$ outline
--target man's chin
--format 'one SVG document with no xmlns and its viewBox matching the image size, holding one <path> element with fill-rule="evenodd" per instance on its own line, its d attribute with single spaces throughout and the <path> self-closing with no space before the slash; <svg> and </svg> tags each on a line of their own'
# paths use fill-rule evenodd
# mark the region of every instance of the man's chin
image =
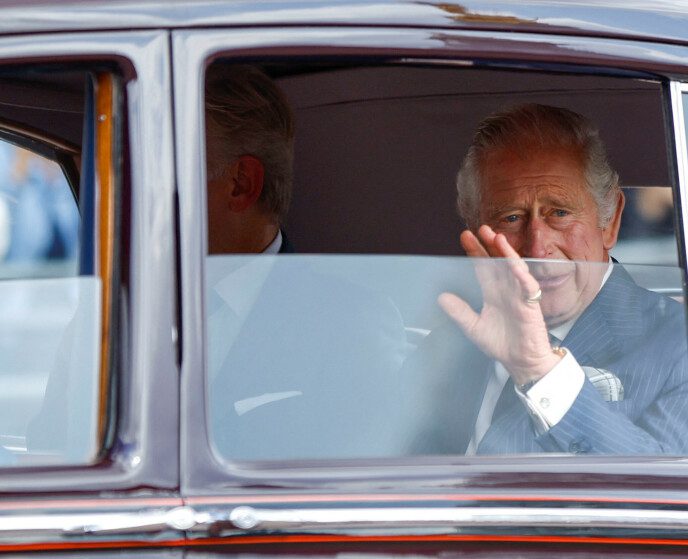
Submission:
<svg viewBox="0 0 688 559">
<path fill-rule="evenodd" d="M 552 300 L 551 304 L 548 304 L 547 297 L 543 297 L 541 304 L 541 308 L 545 322 L 548 328 L 556 327 L 567 322 L 577 316 L 577 310 L 576 301 L 568 301 L 557 298 L 556 300 Z"/>
</svg>

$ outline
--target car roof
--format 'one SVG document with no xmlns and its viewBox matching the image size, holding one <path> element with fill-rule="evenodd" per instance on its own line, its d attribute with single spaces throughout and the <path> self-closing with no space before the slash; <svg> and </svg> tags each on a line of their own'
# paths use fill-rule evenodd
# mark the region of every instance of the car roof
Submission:
<svg viewBox="0 0 688 559">
<path fill-rule="evenodd" d="M 212 27 L 219 26 L 324 24 L 329 25 L 389 25 L 467 29 L 480 29 L 616 37 L 679 43 L 688 42 L 688 0 L 519 0 L 443 2 L 403 0 L 342 0 L 337 2 L 322 0 L 165 0 L 83 0 L 79 1 L 21 0 L 0 0 L 0 34 L 97 30 Z"/>
</svg>

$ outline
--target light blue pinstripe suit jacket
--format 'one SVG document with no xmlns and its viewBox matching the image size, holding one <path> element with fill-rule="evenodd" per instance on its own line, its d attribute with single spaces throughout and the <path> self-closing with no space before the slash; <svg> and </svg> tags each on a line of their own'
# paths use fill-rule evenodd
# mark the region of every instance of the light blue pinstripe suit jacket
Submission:
<svg viewBox="0 0 688 559">
<path fill-rule="evenodd" d="M 588 380 L 569 411 L 559 423 L 542 436 L 536 433 L 525 407 L 515 399 L 492 424 L 478 448 L 480 454 L 561 452 L 610 454 L 688 454 L 688 366 L 685 317 L 682 304 L 637 286 L 623 268 L 617 265 L 601 291 L 576 322 L 562 344 L 574 354 L 580 365 L 607 369 L 617 375 L 623 384 L 625 395 L 623 402 L 605 402 Z M 489 373 L 494 364 L 468 342 L 454 325 L 433 332 L 411 361 L 410 368 L 435 376 L 437 404 L 433 425 L 421 433 L 414 451 L 426 453 L 463 453 L 471 437 Z"/>
</svg>

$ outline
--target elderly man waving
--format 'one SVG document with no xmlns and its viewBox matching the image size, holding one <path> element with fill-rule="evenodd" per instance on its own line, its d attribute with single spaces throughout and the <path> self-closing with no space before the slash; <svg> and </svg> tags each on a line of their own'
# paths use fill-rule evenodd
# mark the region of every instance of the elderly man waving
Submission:
<svg viewBox="0 0 688 559">
<path fill-rule="evenodd" d="M 438 301 L 456 326 L 431 333 L 425 351 L 450 346 L 449 357 L 432 356 L 433 366 L 458 368 L 460 394 L 456 416 L 465 426 L 456 436 L 455 451 L 484 454 L 534 452 L 631 454 L 686 453 L 688 449 L 688 366 L 683 308 L 678 302 L 638 287 L 621 266 L 613 264 L 609 254 L 617 239 L 624 202 L 616 173 L 611 169 L 596 128 L 582 116 L 565 109 L 539 105 L 524 105 L 489 117 L 480 124 L 457 178 L 459 211 L 470 229 L 461 234 L 461 243 L 469 257 L 484 257 L 476 263 L 476 273 L 483 292 L 483 307 L 477 312 L 458 296 L 445 292 Z M 528 263 L 523 258 L 539 259 Z"/>
</svg>

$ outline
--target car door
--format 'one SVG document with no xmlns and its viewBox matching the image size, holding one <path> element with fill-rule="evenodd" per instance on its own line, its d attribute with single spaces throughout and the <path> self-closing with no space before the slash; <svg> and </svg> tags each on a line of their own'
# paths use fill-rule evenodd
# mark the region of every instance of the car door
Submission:
<svg viewBox="0 0 688 559">
<path fill-rule="evenodd" d="M 0 288 L 3 300 L 0 338 L 2 346 L 2 471 L 0 475 L 0 548 L 5 552 L 89 549 L 92 555 L 122 554 L 122 548 L 136 548 L 131 554 L 157 556 L 157 551 L 137 549 L 153 539 L 180 539 L 178 528 L 166 515 L 181 503 L 178 494 L 178 363 L 173 333 L 176 327 L 174 304 L 173 179 L 170 106 L 167 94 L 169 67 L 165 32 L 17 34 L 0 38 L 0 121 L 2 244 Z"/>
<path fill-rule="evenodd" d="M 204 546 L 195 556 L 233 555 L 237 549 L 262 555 L 319 551 L 328 556 L 351 551 L 390 553 L 411 549 L 434 556 L 449 551 L 528 549 L 534 540 L 546 546 L 661 542 L 680 545 L 674 537 L 685 521 L 685 481 L 681 455 L 590 455 L 578 444 L 552 452 L 467 457 L 459 448 L 460 425 L 469 422 L 466 407 L 452 406 L 450 395 L 473 389 L 455 376 L 431 368 L 411 377 L 402 365 L 388 375 L 380 364 L 371 372 L 370 338 L 394 340 L 395 316 L 402 320 L 403 343 L 386 345 L 390 358 L 405 362 L 445 319 L 435 300 L 444 290 L 457 291 L 472 304 L 481 304 L 471 262 L 460 255 L 457 232 L 464 226 L 455 215 L 455 174 L 479 120 L 506 104 L 553 103 L 584 113 L 599 124 L 636 216 L 624 226 L 618 250 L 637 284 L 682 302 L 685 262 L 682 106 L 683 47 L 599 38 L 406 26 L 319 26 L 317 16 L 294 15 L 291 25 L 173 32 L 180 216 L 182 345 L 181 486 L 187 504 L 201 514 L 191 531 L 190 545 Z M 241 327 L 245 328 L 222 357 L 231 381 L 217 385 L 212 353 L 214 331 L 212 267 L 205 153 L 207 138 L 204 87 L 207 73 L 222 64 L 259 66 L 284 92 L 295 113 L 294 200 L 280 227 L 301 253 L 259 257 L 271 268 Z M 653 495 L 671 488 L 672 513 L 664 518 Z M 232 269 L 250 264 L 252 257 L 227 254 Z M 570 519 L 591 514 L 584 526 Z M 271 295 L 273 278 L 282 297 Z M 645 213 L 650 206 L 660 211 L 652 218 Z"/>
</svg>

